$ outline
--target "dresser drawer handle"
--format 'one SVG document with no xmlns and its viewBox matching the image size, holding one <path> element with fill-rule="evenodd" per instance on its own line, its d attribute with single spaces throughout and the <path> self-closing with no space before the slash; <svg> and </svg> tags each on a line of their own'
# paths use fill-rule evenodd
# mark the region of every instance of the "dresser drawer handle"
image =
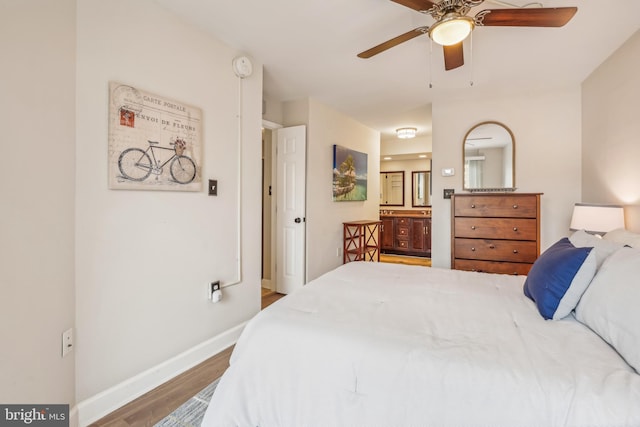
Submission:
<svg viewBox="0 0 640 427">
<path fill-rule="evenodd" d="M 513 227 L 513 231 L 516 231 L 517 233 L 518 229 L 517 227 Z"/>
<path fill-rule="evenodd" d="M 471 226 L 471 229 L 474 230 L 476 229 L 476 226 Z"/>
<path fill-rule="evenodd" d="M 491 249 L 495 249 L 495 247 L 492 243 L 491 245 L 489 245 L 490 250 Z"/>
<path fill-rule="evenodd" d="M 476 207 L 475 204 L 471 204 L 471 207 L 472 209 Z"/>
<path fill-rule="evenodd" d="M 517 248 L 516 250 L 515 248 L 513 251 L 514 254 L 517 254 L 518 252 Z"/>
<path fill-rule="evenodd" d="M 476 251 L 476 249 L 477 248 L 473 247 L 472 246 L 471 251 Z"/>
<path fill-rule="evenodd" d="M 517 209 L 518 207 L 517 203 L 516 205 L 515 203 L 513 206 L 513 209 Z"/>
</svg>

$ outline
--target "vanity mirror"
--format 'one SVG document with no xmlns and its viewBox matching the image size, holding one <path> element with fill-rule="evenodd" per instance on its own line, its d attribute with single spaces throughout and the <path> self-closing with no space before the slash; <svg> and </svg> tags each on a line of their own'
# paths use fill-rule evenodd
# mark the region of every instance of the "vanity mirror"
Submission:
<svg viewBox="0 0 640 427">
<path fill-rule="evenodd" d="M 515 191 L 515 140 L 513 134 L 509 128 L 498 122 L 488 121 L 477 124 L 467 132 L 463 141 L 463 189 L 469 191 Z"/>
<path fill-rule="evenodd" d="M 431 175 L 430 171 L 412 171 L 412 207 L 419 207 L 430 206 L 431 203 L 430 198 L 430 187 Z"/>
<path fill-rule="evenodd" d="M 380 206 L 404 206 L 404 171 L 392 171 L 388 172 L 380 172 Z"/>
</svg>

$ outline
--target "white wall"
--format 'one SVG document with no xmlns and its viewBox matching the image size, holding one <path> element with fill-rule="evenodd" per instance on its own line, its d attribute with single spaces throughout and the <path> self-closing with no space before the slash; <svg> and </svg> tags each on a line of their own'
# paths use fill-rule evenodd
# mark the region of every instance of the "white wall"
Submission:
<svg viewBox="0 0 640 427">
<path fill-rule="evenodd" d="M 337 248 L 342 249 L 343 235 L 342 222 L 369 219 L 375 220 L 379 218 L 379 204 L 380 137 L 379 133 L 340 113 L 312 99 L 285 103 L 284 110 L 285 126 L 307 124 L 307 206 L 306 210 L 307 242 L 307 280 L 309 281 L 342 264 L 342 255 L 337 256 Z M 332 202 L 332 178 L 333 151 L 331 147 L 335 144 L 368 154 L 367 201 Z"/>
<path fill-rule="evenodd" d="M 243 150 L 242 155 L 242 213 L 238 212 L 237 194 L 239 80 L 232 71 L 231 62 L 237 52 L 170 14 L 150 0 L 128 1 L 85 0 L 78 2 L 77 55 L 77 173 L 76 177 L 77 379 L 77 396 L 80 401 L 91 398 L 172 358 L 243 322 L 260 310 L 261 118 L 262 65 L 254 62 L 254 75 L 242 81 Z M 204 190 L 192 193 L 109 190 L 107 185 L 108 81 L 117 81 L 201 108 L 203 113 L 203 179 L 218 179 L 218 197 L 209 197 Z M 243 225 L 243 283 L 225 289 L 222 303 L 212 305 L 207 298 L 207 284 L 216 279 L 228 284 L 236 279 L 236 264 L 238 217 Z"/>
<path fill-rule="evenodd" d="M 3 404 L 48 403 L 75 403 L 74 353 L 61 357 L 61 333 L 74 325 L 74 252 L 75 46 L 75 0 L 44 1 L 38 0 L 1 0 L 0 5 L 0 55 L 3 59 L 0 83 L 0 116 L 2 120 L 2 136 L 0 146 L 5 160 L 0 168 L 0 193 L 2 197 L 0 212 L 0 400 Z"/>
<path fill-rule="evenodd" d="M 640 40 L 639 30 L 621 47 L 586 79 L 583 84 L 582 121 L 583 130 L 582 163 L 583 172 L 582 183 L 582 202 L 595 203 L 633 205 L 626 208 L 627 228 L 640 232 L 640 141 L 640 121 L 638 115 L 638 101 L 640 97 Z"/>
<path fill-rule="evenodd" d="M 515 137 L 516 185 L 518 192 L 542 192 L 541 213 L 541 251 L 561 237 L 567 235 L 573 204 L 580 200 L 581 186 L 581 160 L 580 155 L 581 133 L 581 101 L 580 88 L 576 86 L 562 91 L 527 93 L 508 97 L 472 98 L 440 101 L 433 104 L 433 159 L 432 262 L 435 267 L 450 267 L 451 206 L 449 200 L 442 199 L 443 188 L 453 188 L 457 192 L 462 192 L 462 141 L 467 131 L 476 124 L 489 120 L 499 121 L 510 128 Z M 441 169 L 455 167 L 455 177 L 441 177 Z"/>
</svg>

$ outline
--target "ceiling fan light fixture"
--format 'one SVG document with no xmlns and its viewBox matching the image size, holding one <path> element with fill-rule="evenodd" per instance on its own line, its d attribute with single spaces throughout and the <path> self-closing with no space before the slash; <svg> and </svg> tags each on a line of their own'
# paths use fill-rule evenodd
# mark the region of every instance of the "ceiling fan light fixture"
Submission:
<svg viewBox="0 0 640 427">
<path fill-rule="evenodd" d="M 400 128 L 396 129 L 396 134 L 398 138 L 403 139 L 408 139 L 413 138 L 415 137 L 417 132 L 417 128 L 411 127 L 403 127 L 405 128 Z"/>
<path fill-rule="evenodd" d="M 446 15 L 429 29 L 429 37 L 435 42 L 444 46 L 454 45 L 462 41 L 469 36 L 475 25 L 473 19 L 467 16 L 463 16 L 456 12 L 451 12 Z"/>
</svg>

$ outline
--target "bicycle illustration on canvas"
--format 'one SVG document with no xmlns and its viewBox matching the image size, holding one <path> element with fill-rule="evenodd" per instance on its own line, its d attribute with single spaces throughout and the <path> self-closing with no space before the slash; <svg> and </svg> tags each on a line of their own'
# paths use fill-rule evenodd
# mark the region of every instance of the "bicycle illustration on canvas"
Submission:
<svg viewBox="0 0 640 427">
<path fill-rule="evenodd" d="M 111 82 L 110 89 L 109 158 L 110 189 L 136 189 L 190 191 L 200 191 L 202 182 L 199 166 L 201 150 L 201 110 L 188 105 L 144 92 L 133 87 Z"/>
</svg>

